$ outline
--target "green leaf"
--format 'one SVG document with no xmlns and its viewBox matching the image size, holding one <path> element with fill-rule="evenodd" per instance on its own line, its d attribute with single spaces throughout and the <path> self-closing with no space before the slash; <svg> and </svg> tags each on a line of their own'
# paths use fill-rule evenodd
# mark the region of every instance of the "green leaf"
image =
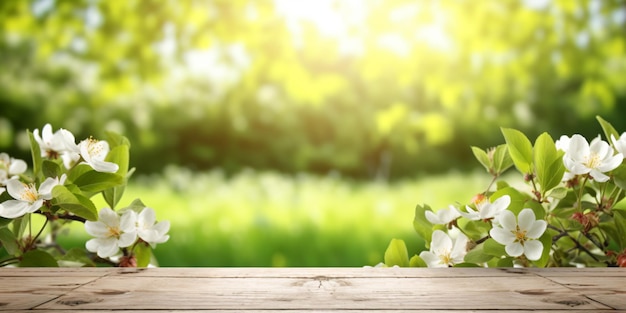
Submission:
<svg viewBox="0 0 626 313">
<path fill-rule="evenodd" d="M 139 213 L 147 206 L 138 198 L 134 200 L 133 200 L 129 206 L 123 208 L 118 212 L 122 213 L 127 210 L 132 210 L 138 213 Z"/>
<path fill-rule="evenodd" d="M 480 220 L 469 220 L 464 225 L 460 225 L 464 233 L 471 239 L 477 239 L 483 236 L 488 233 L 491 228 L 490 224 L 484 221 Z"/>
<path fill-rule="evenodd" d="M 521 132 L 517 130 L 508 128 L 502 128 L 501 130 L 507 144 L 509 154 L 517 169 L 524 174 L 532 173 L 532 145 L 528 138 Z"/>
<path fill-rule="evenodd" d="M 504 257 L 506 258 L 499 259 L 497 263 L 497 267 L 513 267 L 513 263 L 514 259 L 513 257 Z"/>
<path fill-rule="evenodd" d="M 42 160 L 40 147 L 37 141 L 36 141 L 32 132 L 28 130 L 27 133 L 29 138 L 31 151 L 31 154 L 33 162 L 33 173 L 35 177 L 40 177 L 42 173 L 41 174 L 42 164 Z"/>
<path fill-rule="evenodd" d="M 124 136 L 111 131 L 107 131 L 105 132 L 106 140 L 109 145 L 111 150 L 115 149 L 115 148 L 123 145 L 124 146 L 130 147 L 130 141 Z"/>
<path fill-rule="evenodd" d="M 71 181 L 83 191 L 88 193 L 92 193 L 104 191 L 104 190 L 122 185 L 125 183 L 123 176 L 113 173 L 103 173 L 93 170 L 85 172 L 78 177 Z"/>
<path fill-rule="evenodd" d="M 384 257 L 384 262 L 387 266 L 391 267 L 392 266 L 397 265 L 401 267 L 409 267 L 409 260 L 408 255 L 407 248 L 404 241 L 399 239 L 392 239 L 385 252 Z"/>
<path fill-rule="evenodd" d="M 502 256 L 507 255 L 505 249 L 504 245 L 502 245 L 497 242 L 492 238 L 488 238 L 483 244 L 483 247 L 484 253 L 493 256 L 498 257 L 498 258 Z"/>
<path fill-rule="evenodd" d="M 72 193 L 66 186 L 58 185 L 53 188 L 52 193 L 53 199 L 51 200 L 53 205 L 57 206 L 85 219 L 93 221 L 97 220 L 97 210 L 94 204 L 87 198 L 79 194 Z"/>
<path fill-rule="evenodd" d="M 19 250 L 17 239 L 14 233 L 9 230 L 8 228 L 4 227 L 0 229 L 0 243 L 2 243 L 2 245 L 6 250 L 9 255 L 15 255 Z"/>
<path fill-rule="evenodd" d="M 563 199 L 567 196 L 568 192 L 568 188 L 562 187 L 558 187 L 553 189 L 546 195 L 549 197 L 551 197 L 555 199 Z"/>
<path fill-rule="evenodd" d="M 144 243 L 139 243 L 141 244 L 137 244 L 133 250 L 136 259 L 137 265 L 137 267 L 147 267 L 150 263 L 150 261 L 152 257 L 152 250 L 150 246 L 148 244 Z"/>
<path fill-rule="evenodd" d="M 414 228 L 419 236 L 424 240 L 427 246 L 430 244 L 433 230 L 432 228 L 432 224 L 426 219 L 425 214 L 425 210 L 433 210 L 427 205 L 421 206 L 417 205 L 415 209 L 415 215 L 413 223 Z"/>
<path fill-rule="evenodd" d="M 626 189 L 626 164 L 622 164 L 612 171 L 613 178 L 615 185 L 622 189 Z"/>
<path fill-rule="evenodd" d="M 24 234 L 24 233 L 28 227 L 30 214 L 25 214 L 24 216 L 17 218 L 16 217 L 13 221 L 13 234 L 14 234 L 16 238 L 22 238 Z"/>
<path fill-rule="evenodd" d="M 530 199 L 524 204 L 524 208 L 530 208 L 533 212 L 535 214 L 535 218 L 538 219 L 544 219 L 546 215 L 546 209 L 540 203 L 535 200 L 531 199 Z M 519 214 L 519 212 L 515 212 L 515 216 Z"/>
<path fill-rule="evenodd" d="M 535 171 L 540 187 L 542 196 L 546 194 L 545 193 L 558 185 L 562 180 L 565 169 L 562 159 L 562 154 L 557 151 L 554 141 L 548 133 L 543 133 L 536 139 L 534 150 L 534 157 Z"/>
<path fill-rule="evenodd" d="M 85 266 L 93 267 L 97 265 L 93 262 L 84 249 L 75 247 L 67 251 L 64 255 L 59 258 L 59 261 L 67 261 L 81 264 Z"/>
<path fill-rule="evenodd" d="M 49 160 L 43 160 L 42 165 L 42 171 L 44 176 L 47 177 L 51 177 L 55 178 L 61 176 L 63 172 L 59 164 L 56 162 Z"/>
<path fill-rule="evenodd" d="M 418 255 L 414 255 L 410 260 L 409 262 L 409 266 L 412 267 L 427 267 L 427 265 L 425 261 Z"/>
<path fill-rule="evenodd" d="M 56 260 L 53 256 L 46 252 L 41 250 L 32 250 L 25 253 L 21 258 L 19 265 L 21 267 L 58 267 L 58 264 Z"/>
<path fill-rule="evenodd" d="M 621 249 L 626 249 L 626 212 L 615 210 L 614 213 L 614 221 L 616 228 L 617 234 L 621 234 L 615 238 Z"/>
<path fill-rule="evenodd" d="M 13 221 L 12 219 L 8 219 L 3 217 L 0 217 L 0 228 L 4 227 L 11 223 Z"/>
<path fill-rule="evenodd" d="M 107 156 L 107 161 L 116 163 L 120 167 L 116 174 L 123 177 L 123 183 L 119 186 L 107 189 L 103 191 L 103 196 L 108 205 L 113 209 L 115 208 L 121 199 L 125 190 L 127 180 L 128 180 L 129 152 L 129 145 L 119 145 L 112 149 Z"/>
<path fill-rule="evenodd" d="M 473 263 L 469 263 L 463 262 L 465 263 L 461 263 L 453 265 L 453 267 L 458 268 L 466 268 L 470 267 L 473 268 L 482 267 L 478 265 Z"/>
<path fill-rule="evenodd" d="M 612 136 L 616 137 L 614 138 L 618 140 L 620 136 L 616 129 L 608 122 L 601 117 L 600 116 L 596 116 L 596 118 L 600 124 L 604 132 L 606 138 L 609 143 L 613 142 L 612 141 Z"/>
<path fill-rule="evenodd" d="M 509 169 L 514 164 L 511 158 L 506 144 L 503 144 L 496 147 L 493 156 L 493 166 L 495 169 L 497 174 L 499 175 Z"/>
<path fill-rule="evenodd" d="M 106 157 L 105 161 L 114 163 L 118 164 L 119 168 L 116 173 L 124 177 L 128 171 L 129 163 L 129 145 L 120 145 L 110 150 Z"/>
<path fill-rule="evenodd" d="M 479 264 L 485 263 L 489 261 L 494 257 L 493 255 L 489 255 L 484 252 L 483 244 L 480 244 L 473 249 L 468 252 L 465 256 L 464 259 L 465 262 Z"/>
<path fill-rule="evenodd" d="M 483 150 L 477 147 L 473 146 L 471 148 L 474 155 L 479 162 L 484 166 L 486 170 L 490 173 L 492 172 L 492 165 L 487 153 Z"/>
</svg>

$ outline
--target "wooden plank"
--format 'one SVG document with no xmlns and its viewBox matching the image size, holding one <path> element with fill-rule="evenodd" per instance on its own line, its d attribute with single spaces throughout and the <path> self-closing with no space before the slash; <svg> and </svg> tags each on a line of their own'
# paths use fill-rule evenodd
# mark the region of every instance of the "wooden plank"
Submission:
<svg viewBox="0 0 626 313">
<path fill-rule="evenodd" d="M 108 268 L 53 269 L 35 268 L 1 268 L 0 273 L 0 311 L 17 312 L 33 308 L 40 312 L 80 311 L 117 312 L 204 312 L 212 310 L 232 310 L 254 312 L 285 312 L 307 310 L 334 312 L 354 312 L 376 310 L 382 312 L 439 312 L 443 311 L 462 312 L 508 312 L 590 310 L 597 311 L 626 312 L 626 270 L 611 268 L 578 269 L 574 268 L 539 269 L 496 269 L 458 268 L 448 269 L 382 268 L 166 268 L 144 269 Z"/>
<path fill-rule="evenodd" d="M 230 310 L 226 312 L 265 313 L 300 313 L 304 312 L 309 313 L 354 313 L 365 312 L 388 313 L 399 313 L 403 312 L 410 313 L 442 313 L 442 310 L 419 309 L 415 310 L 400 309 L 370 310 L 372 309 L 356 310 L 319 310 L 315 309 L 309 310 L 277 310 Z M 12 310 L 11 313 L 57 313 L 61 312 L 80 313 L 108 312 L 123 313 L 196 313 L 223 312 L 223 310 L 110 310 L 102 308 L 96 311 L 92 310 L 82 310 L 78 309 L 66 310 Z M 461 310 L 443 310 L 443 312 L 464 313 L 522 313 L 531 311 L 536 312 L 563 313 L 572 313 L 572 310 L 552 310 L 548 311 L 540 310 L 483 310 L 479 310 L 463 309 Z M 607 311 L 603 310 L 599 312 L 622 313 L 626 313 L 626 310 L 613 310 Z"/>
<path fill-rule="evenodd" d="M 468 309 L 456 310 L 441 310 L 419 309 L 415 310 L 399 309 L 371 310 L 373 309 L 355 310 L 319 310 L 315 309 L 307 310 L 229 310 L 226 312 L 265 313 L 300 313 L 304 312 L 309 313 L 356 313 L 365 312 L 388 313 L 399 313 L 403 312 L 410 313 L 440 313 L 444 312 L 463 313 L 513 313 L 536 312 L 563 313 L 572 313 L 573 310 L 551 310 L 547 311 L 541 310 L 475 310 Z M 61 312 L 80 313 L 108 312 L 121 313 L 197 313 L 220 312 L 225 312 L 222 310 L 147 310 L 110 310 L 105 308 L 96 310 L 83 310 L 79 309 L 63 310 L 11 310 L 12 313 L 57 313 Z M 626 310 L 603 310 L 594 312 L 626 313 Z"/>
<path fill-rule="evenodd" d="M 93 281 L 100 276 L 77 276 L 59 277 L 58 273 L 56 277 L 50 276 L 37 277 L 27 276 L 12 276 L 0 277 L 0 310 L 6 310 L 27 309 L 32 308 L 54 299 L 80 286 Z M 54 272 L 49 269 L 48 272 Z"/>
<path fill-rule="evenodd" d="M 566 276 L 549 276 L 548 278 L 555 282 L 573 290 L 584 293 L 589 298 L 613 308 L 626 310 L 626 271 L 616 270 L 613 276 L 599 276 L 597 277 L 589 276 L 590 272 L 579 273 L 576 277 L 574 272 Z"/>
<path fill-rule="evenodd" d="M 574 309 L 597 310 L 610 308 L 549 280 L 538 276 L 518 275 L 513 279 L 509 276 L 478 277 L 479 271 L 472 277 L 433 277 L 412 278 L 400 277 L 357 278 L 334 277 L 325 270 L 315 271 L 321 275 L 305 278 L 265 277 L 232 278 L 180 277 L 145 277 L 134 275 L 110 275 L 76 289 L 70 293 L 36 308 L 41 309 L 76 309 L 87 310 L 110 309 L 118 310 L 129 309 L 147 310 L 154 309 L 210 310 L 217 309 L 240 310 L 288 309 L 305 310 L 381 310 L 392 309 L 417 310 L 465 310 L 469 308 L 477 310 L 559 310 Z M 335 269 L 335 274 L 346 276 Z M 270 271 L 269 276 L 277 273 Z"/>
<path fill-rule="evenodd" d="M 574 277 L 622 277 L 626 278 L 626 269 L 620 268 L 613 268 L 606 267 L 602 268 L 533 268 L 517 269 L 526 272 L 531 273 L 545 277 L 565 277 L 569 276 Z"/>
<path fill-rule="evenodd" d="M 37 277 L 42 277 L 46 276 L 55 277 L 85 276 L 88 277 L 103 276 L 112 273 L 116 273 L 120 271 L 120 269 L 114 268 L 53 268 L 55 269 L 47 268 L 14 268 L 0 267 L 0 277 L 22 277 L 26 276 Z"/>
<path fill-rule="evenodd" d="M 120 268 L 107 270 L 106 275 L 129 275 L 145 277 L 172 277 L 241 278 L 256 277 L 273 278 L 311 278 L 321 276 L 331 276 L 336 278 L 345 277 L 378 277 L 385 278 L 389 277 L 400 278 L 443 277 L 482 277 L 489 276 L 514 277 L 526 275 L 535 276 L 535 273 L 513 268 L 486 268 L 482 269 L 458 268 L 346 268 L 148 268 Z"/>
</svg>

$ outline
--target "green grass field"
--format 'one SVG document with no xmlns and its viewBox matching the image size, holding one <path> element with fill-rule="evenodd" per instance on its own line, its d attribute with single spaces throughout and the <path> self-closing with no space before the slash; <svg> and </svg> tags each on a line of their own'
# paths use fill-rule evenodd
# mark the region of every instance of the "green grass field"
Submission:
<svg viewBox="0 0 626 313">
<path fill-rule="evenodd" d="M 198 174 L 185 169 L 171 167 L 165 170 L 163 175 L 148 177 L 133 177 L 120 206 L 128 205 L 134 198 L 141 198 L 145 204 L 155 209 L 159 220 L 171 221 L 170 240 L 156 247 L 155 254 L 160 266 L 355 266 L 374 265 L 382 260 L 386 246 L 393 237 L 406 240 L 411 255 L 423 246 L 416 236 L 412 226 L 415 205 L 425 203 L 436 209 L 457 202 L 468 202 L 473 195 L 486 187 L 490 178 L 486 173 L 479 172 L 470 174 L 452 173 L 391 183 L 377 182 L 356 182 L 330 175 L 322 177 L 304 174 L 291 176 L 268 172 L 246 171 L 228 179 L 219 171 Z M 71 229 L 62 240 L 71 245 L 84 243 L 86 235 L 80 226 Z M 104 206 L 104 201 L 97 201 L 98 208 Z"/>
</svg>

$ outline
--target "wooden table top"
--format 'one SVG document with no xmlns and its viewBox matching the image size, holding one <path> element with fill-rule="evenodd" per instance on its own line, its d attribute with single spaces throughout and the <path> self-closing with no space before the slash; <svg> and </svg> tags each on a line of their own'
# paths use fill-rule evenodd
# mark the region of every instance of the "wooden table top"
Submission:
<svg viewBox="0 0 626 313">
<path fill-rule="evenodd" d="M 0 268 L 0 311 L 21 312 L 91 312 L 179 312 L 240 311 L 250 312 L 291 311 L 357 312 L 362 311 L 459 312 L 523 312 L 531 311 L 558 312 L 574 310 L 626 312 L 626 268 L 608 268 L 499 269 L 465 268 L 434 269 L 418 268 L 161 268 L 139 269 L 105 268 L 56 269 L 40 268 Z"/>
</svg>

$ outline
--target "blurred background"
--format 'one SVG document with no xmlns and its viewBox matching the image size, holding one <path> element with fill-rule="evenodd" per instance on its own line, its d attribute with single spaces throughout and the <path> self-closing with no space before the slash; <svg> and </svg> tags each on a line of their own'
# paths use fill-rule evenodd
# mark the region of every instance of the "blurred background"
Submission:
<svg viewBox="0 0 626 313">
<path fill-rule="evenodd" d="M 391 237 L 406 239 L 411 255 L 423 246 L 411 228 L 415 204 L 428 203 L 436 209 L 457 202 L 464 203 L 487 186 L 490 179 L 474 159 L 469 146 L 487 148 L 504 142 L 499 127 L 512 127 L 522 130 L 532 139 L 546 130 L 554 137 L 579 133 L 591 138 L 602 132 L 594 116 L 601 115 L 620 131 L 626 131 L 626 0 L 489 0 L 481 1 L 391 0 L 143 0 L 115 1 L 93 0 L 0 0 L 0 150 L 30 162 L 26 130 L 40 128 L 46 123 L 72 131 L 80 139 L 113 129 L 131 140 L 131 165 L 137 169 L 125 198 L 128 203 L 138 197 L 157 210 L 157 217 L 172 221 L 171 239 L 154 250 L 162 266 L 357 266 L 378 264 Z M 76 244 L 87 235 L 80 228 L 67 233 L 67 244 Z"/>
</svg>

